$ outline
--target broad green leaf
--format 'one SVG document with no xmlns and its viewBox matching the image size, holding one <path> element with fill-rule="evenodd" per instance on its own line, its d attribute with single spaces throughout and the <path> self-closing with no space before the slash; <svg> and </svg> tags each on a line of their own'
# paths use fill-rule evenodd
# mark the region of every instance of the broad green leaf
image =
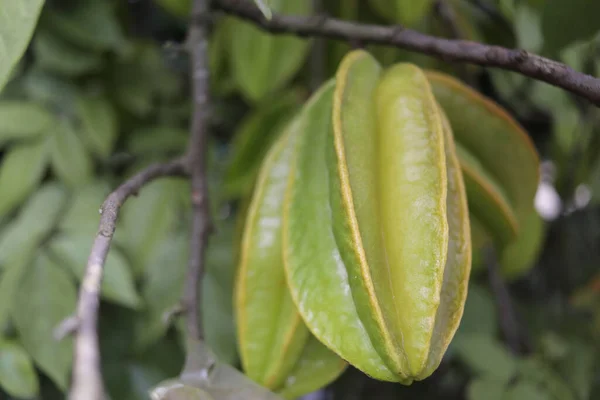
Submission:
<svg viewBox="0 0 600 400">
<path fill-rule="evenodd" d="M 529 216 L 522 222 L 520 231 L 515 241 L 505 248 L 504 248 L 500 257 L 501 272 L 504 278 L 511 280 L 516 279 L 527 273 L 535 264 L 544 244 L 545 231 L 544 222 L 534 209 Z"/>
<path fill-rule="evenodd" d="M 238 20 L 231 22 L 231 58 L 233 74 L 242 93 L 247 99 L 256 102 L 265 98 L 284 86 L 301 68 L 308 51 L 310 42 L 306 40 L 288 36 L 274 36 L 261 30 L 252 24 Z M 274 13 L 297 15 L 310 15 L 312 11 L 312 1 L 298 1 L 272 0 L 269 5 Z"/>
<path fill-rule="evenodd" d="M 26 258 L 28 253 L 33 253 L 46 238 L 49 233 L 53 230 L 66 200 L 66 193 L 62 187 L 56 184 L 46 184 L 36 191 L 22 208 L 17 218 L 13 220 L 5 227 L 0 236 L 0 266 L 10 266 Z"/>
<path fill-rule="evenodd" d="M 53 30 L 61 35 L 66 39 L 85 48 L 89 48 L 95 50 L 113 50 L 117 49 L 124 44 L 124 40 L 123 33 L 117 19 L 111 2 L 90 0 L 80 0 L 75 2 L 70 3 L 63 8 L 57 8 L 49 7 L 48 11 L 44 16 L 44 22 L 51 26 Z"/>
<path fill-rule="evenodd" d="M 276 102 L 268 101 L 256 107 L 254 111 L 241 122 L 231 143 L 232 152 L 224 180 L 225 190 L 229 196 L 242 196 L 250 194 L 261 163 L 267 151 L 281 132 L 284 125 L 296 111 L 299 104 L 299 93 L 288 89 Z"/>
<path fill-rule="evenodd" d="M 233 296 L 234 277 L 236 272 L 236 255 L 234 251 L 237 246 L 234 235 L 234 226 L 233 221 L 224 221 L 217 225 L 216 230 L 209 240 L 205 264 L 206 272 L 202 285 L 202 296 L 201 303 L 206 342 L 221 361 L 233 365 L 238 360 L 236 333 L 234 321 Z"/>
<path fill-rule="evenodd" d="M 597 21 L 597 17 L 600 13 L 600 2 L 585 0 L 547 0 L 544 5 L 541 15 L 542 25 L 542 31 L 544 39 L 545 49 L 551 55 L 556 55 L 561 49 L 577 40 L 581 40 L 591 39 L 593 35 L 600 30 Z"/>
<path fill-rule="evenodd" d="M 543 390 L 528 382 L 519 382 L 513 386 L 509 387 L 503 400 L 550 400 L 553 398 Z"/>
<path fill-rule="evenodd" d="M 144 350 L 166 332 L 169 326 L 165 318 L 168 313 L 174 311 L 180 303 L 183 293 L 187 268 L 189 241 L 187 234 L 179 234 L 175 236 L 169 236 L 160 242 L 152 251 L 152 256 L 144 272 L 145 278 L 142 293 L 146 306 L 140 318 L 136 320 L 135 331 L 136 329 L 135 342 L 137 350 Z M 210 323 L 204 325 L 207 333 L 213 330 Z M 210 308 L 214 307 L 218 308 L 220 304 L 211 302 Z M 203 278 L 208 280 L 208 274 Z"/>
<path fill-rule="evenodd" d="M 534 9 L 526 4 L 521 4 L 517 6 L 515 17 L 515 29 L 519 47 L 525 50 L 533 52 L 538 52 L 544 43 L 544 37 L 541 30 L 541 17 L 537 10 Z"/>
<path fill-rule="evenodd" d="M 467 400 L 504 400 L 504 396 L 506 392 L 506 382 L 501 382 L 485 376 L 484 377 L 475 379 L 470 382 L 467 389 Z"/>
<path fill-rule="evenodd" d="M 32 143 L 22 144 L 12 146 L 8 152 L 4 154 L 2 162 L 0 166 L 0 197 L 0 217 L 9 213 L 19 206 L 24 199 L 35 189 L 41 180 L 45 171 L 47 164 L 49 152 L 46 140 L 39 140 Z"/>
<path fill-rule="evenodd" d="M 489 292 L 482 287 L 474 283 L 471 283 L 463 315 L 459 329 L 459 334 L 470 334 L 472 333 L 486 335 L 492 337 L 497 333 L 498 325 L 498 320 L 496 306 L 492 297 Z"/>
<path fill-rule="evenodd" d="M 111 192 L 111 188 L 105 181 L 97 180 L 89 184 L 81 187 L 76 191 L 71 199 L 68 207 L 59 224 L 59 228 L 62 232 L 87 237 L 91 240 L 97 232 L 101 215 L 99 211 L 107 195 Z"/>
<path fill-rule="evenodd" d="M 116 237 L 117 241 L 122 244 L 126 253 L 132 261 L 132 271 L 135 276 L 141 276 L 149 263 L 153 249 L 158 246 L 169 232 L 174 229 L 179 205 L 179 195 L 186 187 L 184 182 L 174 177 L 153 182 L 142 189 L 139 196 L 128 200 L 122 209 L 120 221 L 121 225 Z"/>
<path fill-rule="evenodd" d="M 80 139 L 75 132 L 70 122 L 66 119 L 62 119 L 50 130 L 51 140 L 50 153 L 52 167 L 57 176 L 67 185 L 73 187 L 78 187 L 88 182 L 92 178 L 93 167 L 91 158 Z"/>
<path fill-rule="evenodd" d="M 22 56 L 26 49 L 37 23 L 38 18 L 45 0 L 22 0 L 18 1 L 10 0 L 0 0 L 0 90 L 1 92 L 14 67 Z"/>
<path fill-rule="evenodd" d="M 102 96 L 93 96 L 85 95 L 78 98 L 77 105 L 78 115 L 81 123 L 81 127 L 80 131 L 87 146 L 91 151 L 101 157 L 107 158 L 112 151 L 114 143 L 117 139 L 118 129 L 116 113 L 108 99 Z"/>
<path fill-rule="evenodd" d="M 54 123 L 54 116 L 42 106 L 32 102 L 18 101 L 4 101 L 0 103 L 0 145 L 9 140 L 28 139 L 42 134 L 44 130 Z"/>
<path fill-rule="evenodd" d="M 236 400 L 240 399 L 251 400 L 283 400 L 279 396 L 272 393 L 252 381 L 232 367 L 219 361 L 208 347 L 202 342 L 189 341 L 187 352 L 187 360 L 184 370 L 178 379 L 172 379 L 161 383 L 151 391 L 151 399 L 161 400 Z M 175 393 L 184 397 L 168 397 L 175 388 Z M 190 388 L 200 388 L 202 392 L 194 391 Z M 207 393 L 211 397 L 206 397 Z"/>
<path fill-rule="evenodd" d="M 509 352 L 497 341 L 491 336 L 483 334 L 464 334 L 456 337 L 455 344 L 457 355 L 473 372 L 496 380 L 502 383 L 507 383 L 517 373 L 517 362 Z"/>
<path fill-rule="evenodd" d="M 370 0 L 371 6 L 383 17 L 393 22 L 401 24 L 407 27 L 415 27 L 424 19 L 426 15 L 432 11 L 433 0 Z"/>
<path fill-rule="evenodd" d="M 112 246 L 108 255 L 104 270 L 101 292 L 101 296 L 105 299 L 130 308 L 136 309 L 140 307 L 142 302 L 136 290 L 128 263 L 117 247 Z M 88 237 L 79 235 L 69 234 L 53 238 L 49 245 L 50 251 L 80 280 L 83 278 L 87 262 L 93 241 L 93 237 Z"/>
<path fill-rule="evenodd" d="M 101 66 L 103 61 L 99 53 L 89 51 L 84 48 L 78 47 L 70 43 L 46 29 L 42 29 L 37 32 L 33 42 L 33 48 L 36 59 L 36 63 L 43 68 L 50 71 L 67 76 L 77 76 L 88 73 L 97 71 Z"/>
<path fill-rule="evenodd" d="M 0 338 L 0 388 L 10 395 L 19 398 L 31 398 L 37 396 L 39 391 L 39 385 L 38 378 L 31 359 L 25 350 L 17 343 L 13 341 Z"/>
<path fill-rule="evenodd" d="M 68 338 L 58 342 L 54 339 L 53 333 L 56 327 L 75 310 L 76 302 L 76 287 L 66 271 L 52 261 L 47 255 L 38 253 L 38 257 L 27 271 L 12 307 L 12 317 L 24 347 L 40 369 L 53 380 L 56 385 L 64 391 L 67 387 L 73 354 L 72 340 Z"/>
</svg>

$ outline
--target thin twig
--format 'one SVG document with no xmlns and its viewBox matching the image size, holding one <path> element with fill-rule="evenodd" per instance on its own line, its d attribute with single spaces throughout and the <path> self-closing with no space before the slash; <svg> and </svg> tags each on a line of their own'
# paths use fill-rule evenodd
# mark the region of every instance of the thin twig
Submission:
<svg viewBox="0 0 600 400">
<path fill-rule="evenodd" d="M 264 30 L 274 33 L 284 33 L 302 36 L 319 36 L 348 41 L 389 45 L 430 55 L 448 61 L 462 62 L 514 71 L 572 92 L 587 99 L 600 107 L 600 79 L 576 71 L 564 64 L 533 54 L 521 49 L 511 49 L 469 41 L 439 38 L 396 26 L 383 26 L 344 21 L 322 16 L 290 16 L 273 14 L 272 19 L 266 20 L 254 4 L 247 0 L 214 0 L 214 7 L 226 13 L 251 21 Z"/>
<path fill-rule="evenodd" d="M 157 178 L 167 176 L 186 176 L 186 165 L 184 159 L 178 159 L 168 163 L 152 165 L 130 178 L 109 195 L 100 209 L 101 215 L 99 229 L 93 244 L 80 290 L 76 314 L 77 321 L 73 365 L 72 384 L 69 396 L 69 400 L 103 400 L 105 396 L 100 367 L 100 356 L 98 335 L 97 331 L 100 290 L 104 266 L 114 232 L 120 208 L 129 197 L 136 194 L 144 185 Z"/>
<path fill-rule="evenodd" d="M 515 354 L 521 354 L 522 350 L 522 344 L 520 332 L 520 328 L 510 294 L 503 279 L 500 274 L 498 263 L 494 249 L 490 247 L 485 251 L 485 259 L 488 269 L 488 277 L 490 285 L 496 301 L 496 307 L 498 311 L 500 328 L 505 341 L 511 351 Z"/>
<path fill-rule="evenodd" d="M 191 197 L 193 210 L 189 261 L 186 285 L 182 302 L 185 311 L 187 332 L 189 339 L 197 340 L 203 337 L 202 320 L 199 308 L 200 290 L 206 247 L 211 227 L 208 198 L 208 193 L 206 173 L 206 162 L 208 142 L 209 107 L 209 75 L 207 51 L 208 47 L 207 33 L 205 24 L 191 24 L 187 43 L 190 47 L 191 55 L 191 77 L 193 104 L 194 104 L 188 155 L 190 169 L 192 190 Z M 194 0 L 192 14 L 195 20 L 205 19 L 208 14 L 208 0 Z"/>
</svg>

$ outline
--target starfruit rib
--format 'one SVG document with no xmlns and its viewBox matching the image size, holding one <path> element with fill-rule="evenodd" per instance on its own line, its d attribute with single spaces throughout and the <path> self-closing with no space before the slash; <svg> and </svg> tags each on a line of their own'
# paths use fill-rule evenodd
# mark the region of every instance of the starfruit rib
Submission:
<svg viewBox="0 0 600 400">
<path fill-rule="evenodd" d="M 377 379 L 395 382 L 399 380 L 398 375 L 389 370 L 374 347 L 366 330 L 357 313 L 356 306 L 350 288 L 348 274 L 332 231 L 332 212 L 329 202 L 330 193 L 326 160 L 326 149 L 330 139 L 332 100 L 335 81 L 331 80 L 312 96 L 301 112 L 301 125 L 289 179 L 283 217 L 283 246 L 286 277 L 292 298 L 310 331 L 326 346 L 360 370 Z"/>
<path fill-rule="evenodd" d="M 365 51 L 357 50 L 346 56 L 338 69 L 336 76 L 336 87 L 333 100 L 333 126 L 334 144 L 337 161 L 337 178 L 340 182 L 339 188 L 343 205 L 344 222 L 350 231 L 352 243 L 346 246 L 352 249 L 348 252 L 342 252 L 342 258 L 355 257 L 345 265 L 358 265 L 359 274 L 362 278 L 356 289 L 365 292 L 364 296 L 358 293 L 352 293 L 357 301 L 365 300 L 371 306 L 364 312 L 357 306 L 357 311 L 370 335 L 380 335 L 384 341 L 381 345 L 375 340 L 371 340 L 388 367 L 402 377 L 408 378 L 403 372 L 399 356 L 406 358 L 403 350 L 391 336 L 390 329 L 384 317 L 371 274 L 369 262 L 378 262 L 385 272 L 388 293 L 392 292 L 389 266 L 382 257 L 376 258 L 373 254 L 368 261 L 356 213 L 344 138 L 345 128 L 342 113 L 349 113 L 353 117 L 363 121 L 370 118 L 376 111 L 370 109 L 381 68 L 375 59 Z M 375 153 L 376 133 L 375 123 L 368 127 L 351 124 L 350 129 L 372 128 L 371 132 L 363 131 L 357 132 L 361 139 L 372 142 L 360 142 L 369 149 L 361 148 L 360 156 L 368 153 Z M 367 177 L 368 169 L 375 169 L 377 165 L 368 165 L 370 161 L 374 161 L 376 157 L 372 154 L 373 160 L 363 160 L 363 164 L 356 167 L 358 174 L 364 174 L 356 179 L 367 180 L 374 177 Z M 361 107 L 352 108 L 352 103 L 347 107 L 351 110 L 344 110 L 344 104 L 357 99 L 364 103 Z M 372 214 L 377 212 L 376 207 L 372 207 L 371 213 L 368 218 L 372 224 L 378 224 L 378 216 Z M 389 296 L 390 304 L 395 316 L 399 314 L 396 305 L 391 296 Z M 357 83 L 368 86 L 356 88 L 357 78 L 361 79 Z M 355 271 L 350 267 L 348 272 L 351 276 Z M 370 326 L 368 320 L 373 320 L 375 326 Z M 376 193 L 368 193 L 374 197 Z M 359 90 L 366 89 L 367 93 Z"/>
<path fill-rule="evenodd" d="M 426 366 L 436 313 L 440 303 L 443 275 L 448 251 L 447 192 L 447 171 L 441 115 L 425 74 L 417 67 L 411 64 L 397 64 L 386 71 L 381 78 L 377 88 L 376 99 L 378 120 L 379 204 L 382 216 L 381 223 L 386 254 L 391 269 L 394 300 L 401 311 L 397 325 L 401 339 L 401 343 L 408 358 L 407 375 L 417 378 Z"/>
<path fill-rule="evenodd" d="M 471 264 L 471 242 L 469 212 L 465 187 L 457 154 L 450 124 L 442 109 L 438 106 L 442 118 L 447 166 L 448 187 L 447 206 L 447 216 L 449 227 L 448 255 L 444 271 L 440 305 L 436 313 L 434 329 L 426 368 L 416 379 L 422 380 L 431 375 L 439 365 L 459 325 L 462 316 L 467 295 Z"/>
<path fill-rule="evenodd" d="M 451 76 L 433 71 L 426 71 L 427 76 L 431 83 L 438 101 L 447 114 L 455 134 L 455 140 L 472 153 L 480 157 L 487 170 L 495 176 L 505 189 L 511 204 L 514 208 L 519 221 L 525 218 L 533 207 L 533 201 L 539 181 L 539 157 L 531 139 L 522 127 L 502 108 L 491 100 Z M 485 111 L 485 117 L 478 114 L 480 110 Z"/>
<path fill-rule="evenodd" d="M 245 370 L 251 378 L 268 387 L 274 389 L 282 383 L 287 371 L 293 367 L 290 360 L 297 358 L 308 335 L 299 315 L 293 308 L 293 304 L 285 287 L 272 289 L 280 289 L 282 296 L 277 303 L 271 306 L 279 308 L 275 313 L 277 321 L 270 334 L 270 339 L 264 343 L 270 350 L 269 357 L 253 357 L 249 352 L 248 334 L 246 330 L 249 325 L 247 314 L 248 303 L 249 299 L 247 294 L 249 257 L 256 238 L 257 223 L 263 203 L 269 195 L 268 191 L 273 172 L 280 174 L 284 173 L 279 158 L 285 157 L 285 153 L 289 153 L 288 147 L 294 139 L 296 124 L 292 124 L 287 132 L 272 146 L 260 171 L 257 185 L 249 209 L 243 237 L 241 254 L 236 286 L 236 305 L 237 311 L 239 344 L 242 362 Z M 283 332 L 280 331 L 282 322 L 281 318 L 288 318 L 286 322 L 288 327 L 283 326 Z M 262 360 L 262 365 L 253 364 L 253 360 Z M 276 206 L 271 198 L 271 206 Z M 279 171 L 272 170 L 279 167 Z"/>
</svg>

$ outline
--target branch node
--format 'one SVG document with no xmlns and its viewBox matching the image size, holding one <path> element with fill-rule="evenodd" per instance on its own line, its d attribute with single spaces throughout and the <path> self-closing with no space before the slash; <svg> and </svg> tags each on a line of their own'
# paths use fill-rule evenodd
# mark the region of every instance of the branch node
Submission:
<svg viewBox="0 0 600 400">
<path fill-rule="evenodd" d="M 80 322 L 78 317 L 74 315 L 63 320 L 54 330 L 53 335 L 56 341 L 61 341 L 68 336 L 72 335 L 78 330 Z"/>
</svg>

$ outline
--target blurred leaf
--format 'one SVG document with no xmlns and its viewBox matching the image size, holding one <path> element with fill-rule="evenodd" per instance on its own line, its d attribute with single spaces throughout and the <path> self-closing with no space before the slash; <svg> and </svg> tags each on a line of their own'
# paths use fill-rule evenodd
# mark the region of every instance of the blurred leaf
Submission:
<svg viewBox="0 0 600 400">
<path fill-rule="evenodd" d="M 517 363 L 511 354 L 496 340 L 488 335 L 478 334 L 463 334 L 455 337 L 455 344 L 458 357 L 472 370 L 476 373 L 494 379 L 499 382 L 504 383 L 508 382 L 515 374 L 517 370 Z"/>
<path fill-rule="evenodd" d="M 546 0 L 541 16 L 542 20 L 542 29 L 545 47 L 550 54 L 556 54 L 563 48 L 573 42 L 580 39 L 590 39 L 600 28 L 597 21 L 597 16 L 600 15 L 600 2 L 585 0 Z"/>
<path fill-rule="evenodd" d="M 571 154 L 577 145 L 580 137 L 583 122 L 577 109 L 574 105 L 569 103 L 564 105 L 554 116 L 555 120 L 554 131 L 554 137 L 561 150 L 566 154 Z"/>
<path fill-rule="evenodd" d="M 36 34 L 33 43 L 33 48 L 37 63 L 45 69 L 68 76 L 78 76 L 87 73 L 97 71 L 100 67 L 102 63 L 102 59 L 100 55 L 75 46 L 55 35 L 51 31 L 44 29 L 40 29 Z"/>
<path fill-rule="evenodd" d="M 230 196 L 244 196 L 250 194 L 264 156 L 287 122 L 297 110 L 299 106 L 300 98 L 298 91 L 288 90 L 280 96 L 277 102 L 266 102 L 255 107 L 254 111 L 241 122 L 231 143 L 232 152 L 224 180 L 225 192 Z"/>
<path fill-rule="evenodd" d="M 144 349 L 159 338 L 167 329 L 169 325 L 164 319 L 167 313 L 172 312 L 179 305 L 183 292 L 187 268 L 187 262 L 189 243 L 187 232 L 173 237 L 168 237 L 160 243 L 154 251 L 145 272 L 145 280 L 142 292 L 146 305 L 142 318 L 136 320 L 136 333 L 135 337 L 136 347 L 140 350 Z"/>
<path fill-rule="evenodd" d="M 5 265 L 1 275 L 0 276 L 0 329 L 3 329 L 7 323 L 9 319 L 12 306 L 15 301 L 15 296 L 21 289 L 20 285 L 24 276 L 28 269 L 27 267 L 34 256 L 27 253 L 25 258 L 17 261 L 10 265 Z"/>
<path fill-rule="evenodd" d="M 175 400 L 185 400 L 189 399 L 198 400 L 210 400 L 210 397 L 193 397 L 210 395 L 215 400 L 235 400 L 239 399 L 252 400 L 281 400 L 281 398 L 255 383 L 234 368 L 219 361 L 203 342 L 189 340 L 186 365 L 179 379 L 166 380 L 151 391 L 151 398 L 158 400 L 170 399 Z M 203 392 L 192 391 L 191 388 L 201 388 Z M 169 397 L 171 396 L 183 396 L 181 397 Z"/>
<path fill-rule="evenodd" d="M 130 308 L 136 309 L 141 306 L 141 300 L 136 290 L 127 261 L 120 252 L 119 249 L 113 246 L 110 250 L 104 269 L 101 292 L 101 296 L 106 299 Z M 88 258 L 93 242 L 93 237 L 78 236 L 72 235 L 63 235 L 53 238 L 49 246 L 50 250 L 65 264 L 80 281 L 83 278 Z"/>
<path fill-rule="evenodd" d="M 11 396 L 22 398 L 30 398 L 38 395 L 39 389 L 38 377 L 28 354 L 18 343 L 0 338 L 0 387 Z"/>
<path fill-rule="evenodd" d="M 101 215 L 99 211 L 105 199 L 111 190 L 110 186 L 103 181 L 95 181 L 87 185 L 80 187 L 76 192 L 70 202 L 70 204 L 59 224 L 59 228 L 62 232 L 87 237 L 91 240 L 97 232 Z"/>
<path fill-rule="evenodd" d="M 507 400 L 550 400 L 551 398 L 548 394 L 538 388 L 530 383 L 526 382 L 519 382 L 508 389 L 508 391 L 504 399 Z"/>
<path fill-rule="evenodd" d="M 54 116 L 41 106 L 33 102 L 17 101 L 4 101 L 0 103 L 0 145 L 9 140 L 28 139 L 39 135 L 54 122 Z"/>
<path fill-rule="evenodd" d="M 70 121 L 63 119 L 55 125 L 51 131 L 52 138 L 51 143 L 51 161 L 53 169 L 56 174 L 66 185 L 74 187 L 80 186 L 91 179 L 93 171 L 92 161 L 81 140 L 74 131 Z"/>
<path fill-rule="evenodd" d="M 544 43 L 544 37 L 542 36 L 540 15 L 536 10 L 526 4 L 518 4 L 516 11 L 514 24 L 519 48 L 533 52 L 539 51 Z"/>
<path fill-rule="evenodd" d="M 141 127 L 135 130 L 128 136 L 127 149 L 131 152 L 137 155 L 145 156 L 158 153 L 162 154 L 170 152 L 177 153 L 183 153 L 187 145 L 189 132 L 185 129 L 167 125 L 159 125 L 155 126 Z"/>
<path fill-rule="evenodd" d="M 12 146 L 4 156 L 3 161 L 0 167 L 0 197 L 0 218 L 15 209 L 35 188 L 41 180 L 45 171 L 48 159 L 47 140 L 38 140 L 37 142 Z"/>
<path fill-rule="evenodd" d="M 375 11 L 383 17 L 392 22 L 398 23 L 410 28 L 417 26 L 425 17 L 432 10 L 433 0 L 370 0 L 370 3 Z"/>
<path fill-rule="evenodd" d="M 191 8 L 192 0 L 157 0 L 157 3 L 161 5 L 165 9 L 169 12 L 179 17 L 185 17 L 189 15 Z"/>
<path fill-rule="evenodd" d="M 50 8 L 44 15 L 46 23 L 57 33 L 63 36 L 65 39 L 83 47 L 98 50 L 113 50 L 117 49 L 124 44 L 124 37 L 113 10 L 111 2 L 106 1 L 84 0 L 77 0 L 79 1 L 69 3 L 66 7 L 60 9 Z"/>
<path fill-rule="evenodd" d="M 55 226 L 66 200 L 66 194 L 62 187 L 56 184 L 46 184 L 38 189 L 22 208 L 17 218 L 10 222 L 1 233 L 0 238 L 0 266 L 11 265 L 17 263 L 26 258 L 28 253 L 33 253 L 45 239 Z"/>
<path fill-rule="evenodd" d="M 577 399 L 590 399 L 591 387 L 597 372 L 596 361 L 598 357 L 598 352 L 594 347 L 587 345 L 579 340 L 572 340 L 569 344 L 567 356 L 560 361 L 557 365 L 557 369 L 566 380 L 577 395 Z"/>
<path fill-rule="evenodd" d="M 533 384 L 545 390 L 546 393 L 551 394 L 551 398 L 558 400 L 576 400 L 574 394 L 562 377 L 555 372 L 551 367 L 533 356 L 528 358 L 519 360 L 518 365 L 519 377 L 521 381 L 526 380 L 529 384 Z M 526 389 L 519 389 L 516 393 L 526 393 Z M 515 396 L 510 399 L 518 400 Z M 524 400 L 528 398 L 523 397 Z"/>
<path fill-rule="evenodd" d="M 473 333 L 484 334 L 490 336 L 494 336 L 497 331 L 497 320 L 498 322 L 496 307 L 494 301 L 489 292 L 477 284 L 470 283 L 463 316 L 458 332 L 468 334 Z"/>
<path fill-rule="evenodd" d="M 104 96 L 79 96 L 77 103 L 78 114 L 81 124 L 81 133 L 89 149 L 94 153 L 105 158 L 109 156 L 112 151 L 115 140 L 116 141 L 118 133 L 117 117 L 111 104 Z"/>
<path fill-rule="evenodd" d="M 18 1 L 10 0 L 0 0 L 0 42 L 2 45 L 0 47 L 0 92 L 3 89 L 14 67 L 22 56 L 30 40 L 38 20 L 39 14 L 45 1 L 41 0 L 22 0 Z"/>
<path fill-rule="evenodd" d="M 178 210 L 180 194 L 186 187 L 184 182 L 176 178 L 168 178 L 150 183 L 143 188 L 139 197 L 130 199 L 123 207 L 121 214 L 121 227 L 117 233 L 117 241 L 123 245 L 126 252 L 132 261 L 132 271 L 135 276 L 141 276 L 151 260 L 153 251 L 164 239 L 167 234 L 174 228 Z"/>
<path fill-rule="evenodd" d="M 262 100 L 284 86 L 301 68 L 309 49 L 309 41 L 289 36 L 282 36 L 276 37 L 249 23 L 238 20 L 231 22 L 231 57 L 233 74 L 242 93 L 245 97 L 253 102 Z M 277 13 L 295 15 L 310 15 L 312 11 L 312 1 L 295 1 L 273 0 L 269 3 L 273 11 Z"/>
<path fill-rule="evenodd" d="M 501 273 L 506 279 L 511 280 L 521 277 L 529 271 L 536 263 L 543 244 L 545 231 L 544 222 L 534 209 L 525 220 L 521 222 L 521 229 L 517 236 L 516 240 L 504 249 L 500 257 Z"/>
<path fill-rule="evenodd" d="M 506 383 L 497 381 L 492 378 L 486 377 L 478 378 L 471 381 L 467 389 L 467 400 L 504 400 L 504 396 L 506 392 Z"/>
<path fill-rule="evenodd" d="M 76 287 L 66 272 L 52 261 L 44 254 L 40 254 L 28 270 L 21 285 L 12 308 L 12 316 L 24 347 L 42 371 L 50 377 L 59 388 L 65 390 L 67 386 L 73 353 L 72 341 L 69 337 L 59 342 L 54 339 L 53 333 L 55 328 L 66 318 L 74 312 L 76 304 Z"/>
<path fill-rule="evenodd" d="M 73 100 L 77 91 L 75 83 L 50 72 L 34 66 L 26 74 L 23 81 L 23 85 L 26 92 L 31 98 L 37 101 L 50 104 L 65 114 L 71 113 Z"/>
</svg>

